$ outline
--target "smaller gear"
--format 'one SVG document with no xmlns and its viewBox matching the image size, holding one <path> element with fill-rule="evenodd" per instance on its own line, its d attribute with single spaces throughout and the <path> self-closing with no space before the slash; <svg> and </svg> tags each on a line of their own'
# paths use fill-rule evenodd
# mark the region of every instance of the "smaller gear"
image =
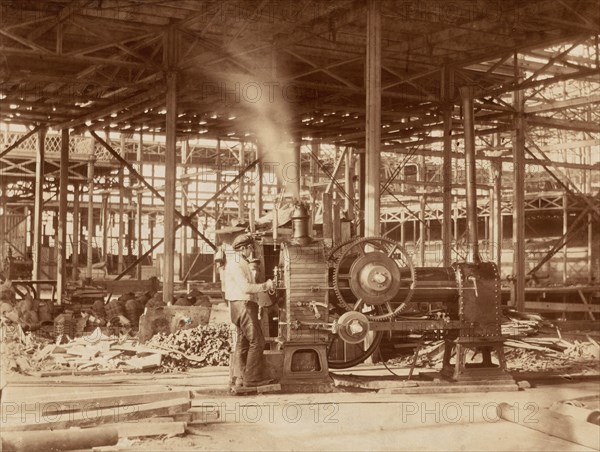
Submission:
<svg viewBox="0 0 600 452">
<path fill-rule="evenodd" d="M 367 317 L 362 313 L 355 311 L 349 311 L 340 316 L 337 322 L 337 333 L 343 341 L 352 344 L 360 343 L 365 340 L 369 331 L 369 322 Z"/>
</svg>

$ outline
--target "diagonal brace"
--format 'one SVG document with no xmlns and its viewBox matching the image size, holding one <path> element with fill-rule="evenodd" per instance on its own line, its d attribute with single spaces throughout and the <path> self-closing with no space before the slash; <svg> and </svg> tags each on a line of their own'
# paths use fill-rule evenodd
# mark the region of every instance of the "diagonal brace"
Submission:
<svg viewBox="0 0 600 452">
<path fill-rule="evenodd" d="M 591 209 L 588 207 L 580 213 L 580 214 L 567 230 L 565 233 L 546 255 L 535 265 L 536 266 L 527 273 L 530 275 L 534 274 L 538 270 L 569 242 L 574 236 L 574 233 L 586 224 L 583 220 L 587 218 L 587 214 Z"/>
<path fill-rule="evenodd" d="M 133 175 L 143 184 L 150 189 L 152 193 L 164 202 L 164 197 L 150 184 L 146 180 L 137 170 L 118 153 L 107 143 L 93 131 L 90 131 L 91 135 L 104 147 L 123 165 L 128 168 L 129 172 Z M 182 220 L 182 224 L 189 226 L 196 234 L 214 250 L 216 250 L 216 246 L 205 235 L 200 232 L 196 226 L 192 224 L 190 220 L 195 214 L 188 216 L 181 214 L 178 210 L 174 209 L 176 215 Z"/>
<path fill-rule="evenodd" d="M 0 153 L 0 158 L 4 157 L 6 155 L 11 151 L 17 147 L 29 138 L 41 128 L 40 124 L 33 129 L 25 135 L 6 148 L 6 149 L 1 152 Z"/>
<path fill-rule="evenodd" d="M 236 182 L 249 170 L 255 166 L 259 162 L 258 158 L 248 165 L 233 179 L 225 185 L 211 198 L 187 217 L 189 219 L 201 212 L 204 208 Z M 118 275 L 115 279 L 118 280 L 120 279 L 143 260 L 151 254 L 159 246 L 164 242 L 164 237 L 157 242 L 147 251 L 143 255 L 138 258 Z M 185 223 L 182 221 L 175 226 L 175 232 Z M 216 250 L 215 245 L 212 250 Z M 117 154 L 120 159 L 121 156 Z"/>
</svg>

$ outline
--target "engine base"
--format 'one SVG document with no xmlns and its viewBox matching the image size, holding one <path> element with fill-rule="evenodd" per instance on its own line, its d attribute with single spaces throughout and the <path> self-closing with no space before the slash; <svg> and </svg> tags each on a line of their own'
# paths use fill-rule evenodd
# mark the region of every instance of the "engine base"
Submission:
<svg viewBox="0 0 600 452">
<path fill-rule="evenodd" d="M 486 340 L 476 341 L 470 340 L 466 341 L 459 339 L 455 341 L 446 340 L 443 359 L 442 375 L 455 381 L 475 381 L 492 380 L 496 381 L 500 380 L 510 383 L 515 383 L 512 377 L 507 371 L 503 345 L 503 341 L 491 342 Z M 467 353 L 470 349 L 475 353 L 481 352 L 482 360 L 480 363 L 466 363 Z M 495 351 L 498 359 L 498 365 L 492 362 L 491 355 L 491 351 Z M 455 363 L 450 363 L 453 349 L 456 350 Z"/>
<path fill-rule="evenodd" d="M 280 381 L 282 385 L 299 384 L 331 384 L 333 383 L 329 375 L 329 371 L 326 344 L 286 343 L 285 343 L 282 349 L 283 355 L 282 372 Z"/>
</svg>

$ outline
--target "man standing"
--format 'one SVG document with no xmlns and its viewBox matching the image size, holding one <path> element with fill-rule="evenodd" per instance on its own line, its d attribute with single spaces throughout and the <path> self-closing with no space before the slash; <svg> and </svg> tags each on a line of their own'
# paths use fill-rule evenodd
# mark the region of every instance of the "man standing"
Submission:
<svg viewBox="0 0 600 452">
<path fill-rule="evenodd" d="M 232 245 L 233 251 L 226 258 L 224 277 L 224 284 L 225 298 L 228 302 L 230 307 L 231 321 L 236 326 L 237 339 L 232 363 L 233 369 L 233 376 L 236 377 L 235 386 L 253 387 L 265 385 L 271 382 L 263 373 L 263 353 L 265 342 L 258 317 L 258 305 L 254 300 L 257 293 L 273 289 L 273 281 L 268 279 L 265 283 L 255 284 L 249 263 L 253 250 L 254 238 L 249 234 L 242 234 L 234 239 Z"/>
</svg>

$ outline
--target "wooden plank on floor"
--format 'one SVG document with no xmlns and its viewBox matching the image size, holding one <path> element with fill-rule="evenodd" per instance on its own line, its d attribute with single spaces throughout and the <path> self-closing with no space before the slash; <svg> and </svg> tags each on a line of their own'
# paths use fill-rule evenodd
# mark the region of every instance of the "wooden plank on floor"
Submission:
<svg viewBox="0 0 600 452">
<path fill-rule="evenodd" d="M 113 394 L 104 396 L 71 397 L 67 394 L 46 397 L 42 400 L 39 398 L 30 398 L 19 401 L 3 400 L 0 406 L 2 412 L 6 411 L 7 405 L 16 405 L 18 412 L 33 413 L 37 411 L 46 414 L 54 414 L 66 411 L 77 411 L 134 405 L 177 399 L 184 399 L 190 397 L 190 392 L 185 390 L 178 391 L 144 392 L 136 391 L 132 391 L 122 394 Z"/>
<path fill-rule="evenodd" d="M 153 417 L 171 416 L 180 413 L 186 412 L 190 407 L 190 399 L 183 398 L 144 404 L 105 408 L 75 413 L 62 413 L 38 417 L 37 413 L 32 413 L 29 418 L 33 417 L 34 422 L 27 422 L 27 416 L 24 423 L 16 421 L 22 420 L 20 415 L 13 417 L 7 417 L 7 421 L 2 427 L 3 431 L 27 431 L 51 429 L 65 429 L 73 427 L 89 427 L 109 423 L 116 423 Z"/>
<path fill-rule="evenodd" d="M 125 423 L 107 424 L 106 427 L 111 427 L 117 429 L 119 438 L 129 438 L 155 436 L 166 435 L 179 435 L 185 433 L 186 423 L 184 422 L 162 422 L 158 423 L 152 422 L 123 422 Z"/>
<path fill-rule="evenodd" d="M 515 384 L 479 384 L 477 385 L 453 385 L 439 386 L 431 385 L 420 387 L 392 388 L 378 390 L 377 392 L 383 394 L 428 394 L 451 393 L 466 393 L 489 392 L 509 392 L 518 391 L 519 387 Z"/>
</svg>

